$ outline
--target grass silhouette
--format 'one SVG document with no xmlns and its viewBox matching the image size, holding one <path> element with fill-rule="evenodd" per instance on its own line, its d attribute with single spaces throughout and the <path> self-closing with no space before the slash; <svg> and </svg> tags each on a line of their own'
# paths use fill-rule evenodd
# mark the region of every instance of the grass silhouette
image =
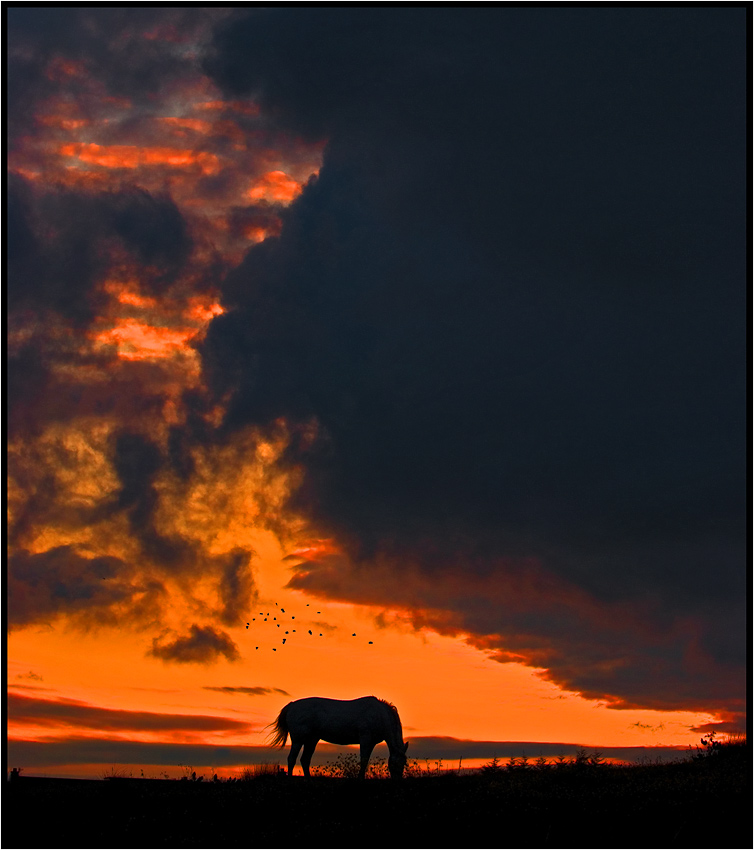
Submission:
<svg viewBox="0 0 754 850">
<path fill-rule="evenodd" d="M 3 846 L 24 847 L 412 847 L 671 847 L 736 848 L 752 846 L 750 747 L 744 739 L 717 740 L 708 737 L 682 759 L 663 764 L 610 764 L 597 753 L 578 752 L 573 758 L 492 760 L 479 770 L 463 773 L 442 769 L 442 760 L 411 761 L 402 781 L 389 781 L 383 759 L 373 761 L 366 781 L 357 781 L 358 754 L 346 753 L 318 768 L 311 779 L 284 776 L 277 764 L 250 765 L 237 780 L 197 781 L 129 779 L 120 782 L 42 779 L 19 774 L 6 788 Z"/>
</svg>

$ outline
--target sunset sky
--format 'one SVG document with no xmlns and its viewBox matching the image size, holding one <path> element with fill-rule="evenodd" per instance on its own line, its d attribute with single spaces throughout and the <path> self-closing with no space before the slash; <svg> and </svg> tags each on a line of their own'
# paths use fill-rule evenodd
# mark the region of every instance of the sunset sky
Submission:
<svg viewBox="0 0 754 850">
<path fill-rule="evenodd" d="M 747 11 L 742 7 L 217 8 L 196 6 L 7 8 L 7 282 L 8 491 L 7 648 L 9 763 L 36 774 L 97 776 L 117 765 L 177 775 L 185 764 L 225 772 L 278 756 L 264 748 L 265 728 L 289 700 L 313 695 L 349 699 L 373 693 L 397 705 L 411 756 L 471 763 L 512 755 L 555 755 L 581 745 L 626 758 L 638 747 L 687 747 L 707 732 L 745 728 L 746 628 Z"/>
</svg>

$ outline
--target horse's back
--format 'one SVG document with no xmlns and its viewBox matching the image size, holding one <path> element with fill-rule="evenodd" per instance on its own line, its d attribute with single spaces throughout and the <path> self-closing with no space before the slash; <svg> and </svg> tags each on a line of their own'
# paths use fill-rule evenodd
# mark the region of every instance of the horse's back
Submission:
<svg viewBox="0 0 754 850">
<path fill-rule="evenodd" d="M 374 737 L 384 733 L 380 706 L 384 704 L 374 696 L 367 696 L 351 700 L 337 700 L 329 698 L 315 697 L 303 698 L 289 704 L 286 719 L 292 737 L 316 737 L 333 744 L 356 744 L 366 735 Z"/>
</svg>

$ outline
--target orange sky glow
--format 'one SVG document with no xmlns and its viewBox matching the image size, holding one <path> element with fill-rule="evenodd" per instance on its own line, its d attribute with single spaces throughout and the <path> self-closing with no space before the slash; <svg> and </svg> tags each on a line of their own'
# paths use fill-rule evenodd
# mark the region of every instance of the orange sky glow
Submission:
<svg viewBox="0 0 754 850">
<path fill-rule="evenodd" d="M 689 735 L 689 726 L 710 721 L 713 715 L 681 711 L 613 710 L 542 680 L 537 670 L 516 663 L 500 664 L 459 637 L 449 638 L 428 630 L 412 630 L 402 612 L 319 600 L 285 588 L 291 564 L 273 534 L 255 532 L 252 541 L 259 558 L 255 571 L 260 595 L 245 624 L 229 631 L 244 657 L 238 662 L 221 660 L 208 669 L 199 664 L 168 665 L 158 659 L 145 657 L 151 640 L 139 632 L 118 630 L 83 633 L 69 626 L 40 627 L 13 634 L 9 642 L 9 690 L 33 670 L 44 696 L 128 711 L 226 717 L 251 723 L 252 733 L 123 732 L 118 734 L 130 740 L 188 742 L 218 745 L 264 745 L 268 725 L 288 700 L 316 694 L 345 699 L 375 692 L 399 706 L 406 740 L 419 736 L 448 736 L 473 740 L 564 741 L 595 747 L 687 746 L 699 737 Z M 31 741 L 80 732 L 75 727 L 11 725 L 8 733 Z M 206 690 L 219 687 L 278 687 L 291 697 L 273 692 L 256 696 Z M 187 610 L 176 604 L 165 624 L 179 629 Z M 320 547 L 319 541 L 298 551 Z M 270 619 L 277 614 L 283 627 Z M 80 734 L 98 735 L 97 729 Z"/>
</svg>

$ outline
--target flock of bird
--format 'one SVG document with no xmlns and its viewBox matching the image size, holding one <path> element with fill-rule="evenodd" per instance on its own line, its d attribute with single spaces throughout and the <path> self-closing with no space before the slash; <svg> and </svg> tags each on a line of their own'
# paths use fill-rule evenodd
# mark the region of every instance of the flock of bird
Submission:
<svg viewBox="0 0 754 850">
<path fill-rule="evenodd" d="M 270 622 L 275 624 L 276 628 L 281 628 L 285 625 L 282 615 L 290 616 L 291 621 L 295 621 L 295 615 L 290 614 L 286 615 L 286 611 L 275 602 L 281 622 L 277 622 L 278 616 L 273 612 L 259 612 L 260 621 L 265 623 Z M 282 637 L 281 646 L 286 644 L 286 640 L 290 640 L 290 635 L 297 633 L 297 629 L 291 627 L 285 630 L 284 634 L 289 637 Z M 249 630 L 253 623 L 257 622 L 257 618 L 253 616 L 252 620 L 246 623 L 246 629 Z M 311 629 L 307 629 L 309 635 L 314 637 L 314 633 Z M 272 651 L 277 651 L 277 647 L 272 647 Z M 322 637 L 323 633 L 319 632 L 317 636 Z M 352 633 L 352 637 L 357 637 L 356 633 Z M 260 647 L 256 645 L 255 649 L 258 650 Z M 367 643 L 374 644 L 371 640 Z M 306 607 L 309 607 L 309 603 L 306 603 Z M 318 611 L 315 613 L 319 614 L 322 612 Z"/>
</svg>

